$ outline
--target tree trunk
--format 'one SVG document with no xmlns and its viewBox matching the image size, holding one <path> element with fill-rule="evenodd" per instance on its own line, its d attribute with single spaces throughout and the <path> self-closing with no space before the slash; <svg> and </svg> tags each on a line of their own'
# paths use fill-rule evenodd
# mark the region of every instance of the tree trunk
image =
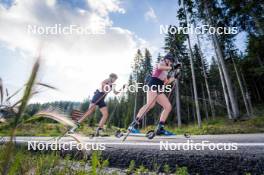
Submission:
<svg viewBox="0 0 264 175">
<path fill-rule="evenodd" d="M 261 103 L 263 101 L 261 96 L 260 93 L 260 92 L 255 80 L 253 80 L 254 85 L 257 96 L 258 99 Z"/>
<path fill-rule="evenodd" d="M 192 107 L 191 105 L 192 109 L 192 115 L 194 123 L 196 122 L 195 108 L 195 104 L 193 102 L 194 98 L 193 87 L 191 84 L 190 90 L 191 88 L 191 92 L 192 98 L 191 99 L 191 103 Z"/>
<path fill-rule="evenodd" d="M 176 79 L 176 83 L 175 81 L 176 85 L 175 91 L 176 95 L 175 93 L 176 101 L 176 109 L 177 121 L 178 127 L 181 127 L 182 124 L 181 119 L 180 105 L 180 101 L 179 86 L 179 79 Z"/>
<path fill-rule="evenodd" d="M 190 106 L 188 94 L 189 94 L 189 89 L 187 86 L 185 89 L 185 99 L 187 106 L 187 121 L 189 124 L 190 120 Z M 187 83 L 186 85 L 188 85 Z"/>
<path fill-rule="evenodd" d="M 137 119 L 136 118 L 137 106 L 137 90 L 135 93 L 134 105 L 133 114 L 133 120 Z"/>
<path fill-rule="evenodd" d="M 234 118 L 238 118 L 239 116 L 239 111 L 237 102 L 234 96 L 234 92 L 232 87 L 230 78 L 225 64 L 223 56 L 218 39 L 215 35 L 213 35 L 213 39 L 215 43 L 216 51 L 217 52 L 218 52 L 219 61 L 222 68 L 223 73 L 227 88 L 231 104 L 232 112 L 233 112 L 233 116 Z"/>
<path fill-rule="evenodd" d="M 217 60 L 219 72 L 222 86 L 225 100 L 226 104 L 227 112 L 229 120 L 230 119 L 232 119 L 232 113 L 231 115 L 230 105 L 229 101 L 228 94 L 226 87 L 226 85 L 224 79 L 223 70 L 222 72 L 221 64 L 218 57 L 218 54 L 216 54 L 217 59 L 215 60 Z"/>
<path fill-rule="evenodd" d="M 187 39 L 190 52 L 190 56 L 191 70 L 192 76 L 193 88 L 194 96 L 196 111 L 198 126 L 200 128 L 202 124 L 200 112 L 199 105 L 197 90 L 195 75 L 194 68 L 193 58 L 193 54 L 191 46 L 190 39 L 189 35 L 187 35 Z M 185 4 L 183 2 L 183 6 L 184 12 L 186 16 L 186 24 L 188 24 L 187 13 L 185 8 Z"/>
<path fill-rule="evenodd" d="M 230 56 L 232 60 L 234 68 L 238 82 L 241 92 L 244 103 L 246 110 L 248 116 L 252 116 L 251 115 L 248 105 L 246 97 L 242 84 L 238 71 L 234 60 L 231 55 L 230 53 Z"/>
<path fill-rule="evenodd" d="M 209 120 L 209 116 L 208 112 L 206 98 L 205 97 L 204 88 L 202 84 L 202 92 L 203 100 L 203 104 L 206 116 L 207 122 Z"/>
<path fill-rule="evenodd" d="M 218 90 L 214 89 L 214 95 L 215 101 L 214 99 L 215 103 L 215 104 L 219 101 L 217 91 Z"/>
<path fill-rule="evenodd" d="M 198 35 L 195 36 L 197 36 L 198 46 L 201 58 L 202 66 L 203 73 L 205 82 L 205 84 L 207 92 L 209 103 L 213 119 L 214 117 L 215 119 L 215 110 L 212 100 L 210 92 L 209 84 L 208 83 L 208 79 L 204 65 L 203 54 L 201 48 L 200 40 Z"/>
<path fill-rule="evenodd" d="M 145 128 L 146 126 L 146 117 L 147 119 L 146 115 L 145 115 L 142 122 L 142 128 Z M 144 95 L 143 99 L 143 103 L 147 103 L 146 102 L 146 97 Z M 143 104 L 143 105 L 144 105 L 145 104 Z"/>
<path fill-rule="evenodd" d="M 190 106 L 188 102 L 188 100 L 186 100 L 187 104 L 187 118 L 188 124 L 190 121 Z"/>
<path fill-rule="evenodd" d="M 176 85 L 175 83 L 175 98 L 176 106 L 175 104 L 176 108 L 177 122 L 178 127 L 181 127 L 182 123 L 181 118 L 181 111 L 180 96 L 180 88 L 179 90 L 180 86 L 179 87 L 180 83 L 179 85 L 180 82 L 178 77 L 175 81 Z M 175 60 L 177 62 L 180 60 L 177 60 L 179 59 Z"/>
<path fill-rule="evenodd" d="M 219 59 L 219 62 L 222 68 L 224 79 L 226 83 L 227 89 L 229 95 L 232 111 L 233 116 L 234 118 L 238 118 L 239 116 L 239 110 L 237 102 L 235 98 L 233 89 L 232 87 L 230 78 L 224 60 L 224 58 L 220 44 L 216 34 L 213 34 L 211 35 L 213 43 L 214 46 Z M 214 26 L 211 24 L 213 24 L 209 11 L 209 9 L 207 5 L 207 2 L 204 3 L 205 7 L 205 10 L 207 15 L 208 21 L 210 26 Z"/>
<path fill-rule="evenodd" d="M 241 75 L 243 83 L 246 88 L 246 98 L 248 102 L 249 109 L 251 114 L 254 115 L 253 107 L 252 106 L 251 97 L 248 91 L 248 88 L 246 87 L 248 87 L 246 82 L 245 79 L 245 78 L 242 72 L 241 71 Z"/>
</svg>

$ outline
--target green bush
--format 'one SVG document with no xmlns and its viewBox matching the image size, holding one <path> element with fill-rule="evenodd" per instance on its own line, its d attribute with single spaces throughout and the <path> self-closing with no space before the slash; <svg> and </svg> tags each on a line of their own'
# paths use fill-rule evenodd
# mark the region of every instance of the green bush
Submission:
<svg viewBox="0 0 264 175">
<path fill-rule="evenodd" d="M 175 173 L 177 175 L 188 175 L 189 174 L 187 168 L 188 167 L 177 167 L 177 169 Z"/>
<path fill-rule="evenodd" d="M 127 174 L 131 174 L 134 173 L 135 169 L 135 161 L 133 160 L 131 160 L 127 171 Z"/>
<path fill-rule="evenodd" d="M 136 168 L 135 174 L 138 175 L 146 174 L 150 171 L 142 165 L 141 164 L 137 170 Z"/>
<path fill-rule="evenodd" d="M 164 173 L 169 174 L 170 172 L 170 168 L 168 164 L 165 164 L 163 168 L 164 172 Z"/>
</svg>

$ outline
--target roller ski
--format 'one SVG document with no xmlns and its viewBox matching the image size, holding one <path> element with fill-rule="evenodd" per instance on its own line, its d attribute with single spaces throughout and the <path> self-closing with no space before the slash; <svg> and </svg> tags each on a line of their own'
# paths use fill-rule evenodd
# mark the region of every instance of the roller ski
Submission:
<svg viewBox="0 0 264 175">
<path fill-rule="evenodd" d="M 132 137 L 146 137 L 146 134 L 144 133 L 134 133 L 130 132 L 128 135 L 128 132 L 123 132 L 119 130 L 117 132 L 116 130 L 115 137 L 119 138 L 131 136 Z M 127 139 L 123 139 L 124 141 Z"/>
<path fill-rule="evenodd" d="M 126 140 L 128 136 L 139 137 L 147 137 L 149 139 L 153 139 L 156 135 L 163 136 L 176 136 L 176 135 L 166 130 L 165 130 L 163 125 L 158 125 L 158 126 L 155 130 L 151 130 L 146 133 L 140 133 L 136 126 L 139 124 L 136 120 L 132 122 L 128 128 L 128 129 L 126 133 L 121 132 L 120 130 L 116 132 L 115 136 L 118 138 L 124 137 L 123 140 L 124 141 Z"/>
<path fill-rule="evenodd" d="M 124 137 L 123 140 L 124 141 L 126 140 L 128 136 L 139 137 L 145 137 L 149 139 L 153 139 L 155 136 L 159 136 L 165 138 L 175 138 L 176 134 L 173 133 L 165 129 L 163 124 L 158 124 L 158 126 L 154 129 L 156 130 L 151 130 L 146 133 L 140 133 L 140 131 L 136 128 L 137 124 L 135 120 L 134 122 L 130 123 L 132 124 L 128 127 L 128 129 L 126 133 L 121 132 L 123 131 L 118 130 L 115 135 L 117 138 L 121 138 Z M 190 138 L 190 135 L 186 133 L 184 135 L 185 138 Z"/>
<path fill-rule="evenodd" d="M 72 126 L 74 127 L 68 129 L 60 136 L 56 138 L 57 140 L 61 139 L 61 138 L 66 136 L 72 134 L 76 133 L 76 130 L 80 127 L 80 123 L 77 122 L 75 125 L 76 126 Z"/>
<path fill-rule="evenodd" d="M 132 134 L 135 135 L 133 134 L 139 135 L 140 133 L 140 132 L 137 128 L 138 123 L 139 125 L 139 121 L 135 120 L 129 125 L 129 126 L 127 130 L 127 133 L 122 133 L 121 131 L 117 131 L 115 135 L 116 137 L 120 138 L 124 136 L 123 141 L 124 142 L 127 138 L 128 136 Z"/>
<path fill-rule="evenodd" d="M 105 132 L 105 129 L 98 127 L 95 132 L 96 133 L 94 133 L 88 136 L 91 138 L 102 137 L 109 137 L 110 135 Z"/>
<path fill-rule="evenodd" d="M 177 135 L 167 130 L 165 130 L 164 125 L 165 124 L 158 124 L 158 126 L 154 129 L 156 130 L 151 130 L 147 132 L 146 136 L 148 139 L 152 139 L 156 136 L 168 136 L 168 137 L 172 136 L 176 136 Z"/>
<path fill-rule="evenodd" d="M 156 136 L 164 136 L 169 138 L 170 137 L 176 136 L 177 135 L 165 129 L 163 124 L 158 124 L 158 125 L 155 130 L 151 130 L 147 132 L 146 136 L 148 139 L 152 139 Z M 186 133 L 184 133 L 184 137 L 186 138 L 190 138 L 190 135 Z"/>
<path fill-rule="evenodd" d="M 79 127 L 80 129 L 80 123 L 78 122 L 77 121 L 76 125 L 69 129 L 68 128 L 67 134 L 74 134 Z"/>
<path fill-rule="evenodd" d="M 66 131 L 59 136 L 57 137 L 53 137 L 52 139 L 46 140 L 48 141 L 53 140 L 57 140 L 58 141 L 62 138 L 68 135 L 75 134 L 75 130 L 79 128 L 80 126 L 80 124 L 76 123 L 75 126 L 72 127 L 67 129 Z"/>
</svg>

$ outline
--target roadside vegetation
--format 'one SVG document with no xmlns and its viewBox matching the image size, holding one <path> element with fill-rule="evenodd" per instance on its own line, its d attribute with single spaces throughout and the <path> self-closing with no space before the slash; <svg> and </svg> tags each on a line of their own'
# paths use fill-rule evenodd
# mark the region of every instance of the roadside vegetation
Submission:
<svg viewBox="0 0 264 175">
<path fill-rule="evenodd" d="M 211 53 L 216 53 L 209 64 L 203 52 L 204 44 L 198 35 L 196 45 L 191 45 L 190 36 L 186 34 L 167 34 L 164 38 L 164 49 L 166 53 L 171 52 L 175 58 L 182 63 L 182 73 L 170 99 L 173 109 L 168 119 L 168 128 L 178 134 L 188 133 L 193 134 L 227 134 L 250 133 L 264 133 L 264 113 L 263 109 L 264 99 L 264 92 L 263 88 L 264 76 L 263 21 L 263 6 L 257 1 L 214 1 L 202 0 L 200 1 L 185 1 L 178 5 L 176 21 L 179 21 L 180 27 L 190 25 L 203 24 L 217 27 L 236 26 L 239 33 L 246 32 L 246 49 L 245 53 L 240 53 L 234 42 L 236 35 L 203 35 L 211 44 Z M 40 104 L 29 104 L 31 98 L 42 91 L 40 88 L 56 89 L 49 85 L 39 82 L 38 74 L 40 65 L 40 55 L 33 67 L 27 82 L 23 83 L 23 87 L 11 95 L 0 77 L 0 135 L 4 136 L 9 135 L 11 140 L 0 147 L 0 171 L 2 175 L 15 174 L 99 174 L 110 173 L 102 170 L 108 166 L 107 160 L 101 160 L 99 155 L 92 155 L 89 163 L 90 168 L 86 168 L 86 162 L 77 162 L 67 157 L 62 158 L 55 153 L 51 154 L 34 154 L 17 148 L 13 141 L 16 136 L 57 136 L 66 130 L 66 126 L 47 120 L 39 120 L 28 122 L 44 106 Z M 111 134 L 117 129 L 112 127 L 127 128 L 138 110 L 146 102 L 146 95 L 142 90 L 137 93 L 128 92 L 121 97 L 109 99 L 108 104 L 110 114 L 107 133 Z M 145 78 L 152 72 L 154 64 L 163 58 L 160 54 L 154 60 L 148 48 L 142 50 L 138 49 L 135 55 L 131 73 L 128 80 L 128 84 L 144 83 Z M 89 105 L 89 99 L 81 103 L 49 103 L 50 107 L 58 107 L 68 114 L 77 107 L 82 112 L 86 111 Z M 157 107 L 148 113 L 148 117 L 142 122 L 143 132 L 154 127 L 161 110 Z M 79 131 L 86 135 L 93 133 L 95 125 L 101 119 L 98 110 L 88 121 L 89 125 L 83 124 Z M 132 162 L 129 168 L 130 174 L 142 174 L 151 172 L 142 165 L 138 167 Z M 166 173 L 187 174 L 187 169 L 183 167 L 172 173 L 170 167 L 164 166 L 162 170 Z M 111 172 L 111 174 L 119 174 L 123 172 Z M 175 128 L 176 124 L 180 127 Z"/>
<path fill-rule="evenodd" d="M 201 128 L 194 124 L 185 125 L 183 124 L 181 128 L 176 127 L 171 125 L 167 128 L 177 134 L 181 134 L 188 133 L 192 135 L 218 134 L 232 134 L 255 133 L 264 133 L 264 115 L 256 117 L 241 121 L 235 121 L 229 120 L 223 117 L 219 117 L 213 120 L 203 121 L 203 124 Z M 62 124 L 56 123 L 49 121 L 44 121 L 46 122 L 41 122 L 27 123 L 17 128 L 16 133 L 17 136 L 51 136 L 49 137 L 58 136 L 67 130 Z M 89 126 L 85 122 L 78 131 L 84 135 L 88 136 L 94 133 L 96 126 Z M 4 123 L 0 123 L 0 136 L 7 136 L 10 132 L 10 125 Z M 114 135 L 115 131 L 119 129 L 118 127 L 111 126 L 113 127 L 106 127 L 105 134 L 108 135 Z M 155 128 L 154 124 L 142 129 L 143 133 Z M 125 128 L 121 128 L 121 130 L 125 131 Z"/>
<path fill-rule="evenodd" d="M 213 120 L 207 121 L 203 121 L 203 125 L 199 128 L 198 125 L 192 124 L 188 125 L 184 125 L 184 123 L 181 128 L 170 126 L 168 126 L 168 129 L 176 134 L 181 134 L 188 133 L 192 135 L 208 135 L 213 134 L 211 135 L 220 134 L 236 134 L 257 133 L 264 133 L 264 116 L 259 116 L 257 117 L 256 117 L 241 121 L 237 121 L 235 122 L 222 117 L 219 117 Z M 142 131 L 145 132 L 155 128 L 155 126 L 148 126 Z"/>
<path fill-rule="evenodd" d="M 14 150 L 14 155 L 10 161 L 9 171 L 8 175 L 28 175 L 32 174 L 39 175 L 98 175 L 114 175 L 112 174 L 121 175 L 127 175 L 134 174 L 138 175 L 145 174 L 153 174 L 151 175 L 163 174 L 187 175 L 188 171 L 186 167 L 177 167 L 177 170 L 173 172 L 170 169 L 169 165 L 164 165 L 162 174 L 158 169 L 153 170 L 149 170 L 142 165 L 138 166 L 135 166 L 135 162 L 132 160 L 128 168 L 126 169 L 110 168 L 108 160 L 103 160 L 101 156 L 100 152 L 94 151 L 88 159 L 76 160 L 68 155 L 60 156 L 59 152 L 42 153 L 38 152 L 33 152 L 27 151 L 22 147 Z M 0 165 L 2 165 L 4 158 L 5 158 L 3 152 L 6 148 L 4 146 L 0 146 Z M 2 170 L 2 166 L 0 166 L 0 170 Z"/>
</svg>

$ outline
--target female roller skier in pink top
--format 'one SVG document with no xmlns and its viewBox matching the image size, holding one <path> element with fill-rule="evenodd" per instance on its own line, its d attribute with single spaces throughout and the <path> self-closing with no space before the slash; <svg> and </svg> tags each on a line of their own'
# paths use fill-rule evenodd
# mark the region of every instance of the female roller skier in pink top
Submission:
<svg viewBox="0 0 264 175">
<path fill-rule="evenodd" d="M 156 134 L 159 135 L 172 135 L 174 134 L 164 129 L 164 125 L 167 118 L 172 108 L 171 104 L 167 96 L 162 92 L 161 93 L 162 88 L 164 91 L 164 86 L 165 84 L 169 84 L 175 80 L 176 76 L 174 77 L 167 78 L 168 76 L 168 72 L 173 69 L 173 65 L 174 59 L 172 54 L 168 53 L 164 58 L 164 59 L 159 62 L 154 70 L 150 79 L 147 84 L 149 88 L 147 92 L 147 103 L 142 107 L 141 108 L 136 116 L 134 123 L 132 123 L 128 129 L 129 129 L 131 133 L 139 133 L 139 131 L 136 127 L 140 122 L 145 113 L 147 112 L 155 106 L 156 102 L 162 106 L 163 110 L 161 114 L 159 124 L 158 123 Z"/>
</svg>

